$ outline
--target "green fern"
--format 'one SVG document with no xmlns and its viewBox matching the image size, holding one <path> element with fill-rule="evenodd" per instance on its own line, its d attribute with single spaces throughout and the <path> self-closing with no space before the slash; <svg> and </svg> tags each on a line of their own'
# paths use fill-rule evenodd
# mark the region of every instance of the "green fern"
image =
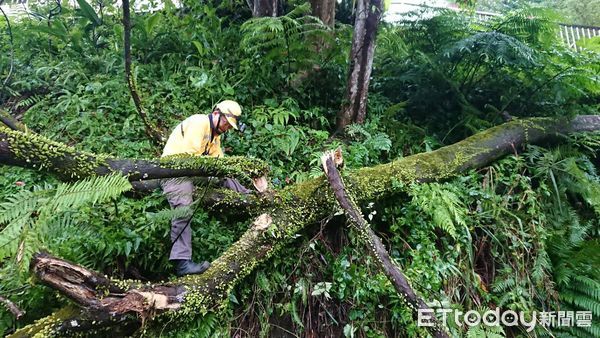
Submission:
<svg viewBox="0 0 600 338">
<path fill-rule="evenodd" d="M 470 327 L 467 333 L 467 338 L 501 338 L 505 337 L 504 329 L 500 326 L 488 326 L 478 325 L 473 327 Z"/>
<path fill-rule="evenodd" d="M 310 16 L 310 5 L 306 3 L 295 8 L 288 14 L 278 17 L 266 17 L 254 18 L 245 22 L 242 26 L 243 37 L 240 44 L 241 48 L 248 54 L 274 61 L 283 62 L 288 69 L 288 73 L 313 66 L 319 56 L 313 45 L 319 39 L 327 44 L 331 42 L 330 28 L 325 25 L 317 18 Z"/>
<path fill-rule="evenodd" d="M 101 202 L 110 200 L 131 189 L 131 185 L 128 180 L 121 175 L 110 175 L 89 178 L 72 183 L 58 185 L 54 191 L 54 193 L 45 209 L 52 212 L 61 211 L 67 209 L 75 209 L 84 205 L 95 204 Z"/>
<path fill-rule="evenodd" d="M 556 23 L 561 18 L 551 9 L 536 7 L 530 7 L 514 11 L 505 16 L 497 17 L 484 24 L 491 29 L 509 35 L 514 36 L 534 47 L 547 46 L 554 44 L 558 42 L 558 26 Z"/>
<path fill-rule="evenodd" d="M 40 95 L 32 95 L 17 102 L 15 105 L 16 108 L 21 108 L 28 107 L 32 106 L 41 101 L 44 97 Z"/>
<path fill-rule="evenodd" d="M 20 268 L 27 266 L 31 257 L 44 246 L 46 234 L 53 228 L 65 228 L 69 226 L 72 219 L 69 212 L 88 205 L 93 205 L 108 201 L 131 189 L 131 185 L 127 179 L 120 175 L 110 175 L 106 176 L 93 177 L 72 183 L 62 183 L 55 187 L 49 186 L 37 187 L 30 191 L 24 190 L 10 197 L 4 202 L 0 204 L 0 224 L 5 226 L 0 232 L 0 260 L 12 257 Z"/>
<path fill-rule="evenodd" d="M 466 208 L 454 186 L 447 184 L 432 183 L 428 184 L 411 185 L 410 193 L 413 197 L 413 202 L 422 210 L 432 218 L 434 225 L 442 229 L 454 238 L 457 238 L 457 227 L 466 225 Z"/>
</svg>

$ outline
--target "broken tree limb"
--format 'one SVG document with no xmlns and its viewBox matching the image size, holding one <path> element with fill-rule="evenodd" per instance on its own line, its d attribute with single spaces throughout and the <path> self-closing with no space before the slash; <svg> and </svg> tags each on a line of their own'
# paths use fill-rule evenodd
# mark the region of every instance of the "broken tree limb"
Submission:
<svg viewBox="0 0 600 338">
<path fill-rule="evenodd" d="M 320 177 L 308 181 L 289 186 L 273 194 L 273 204 L 263 207 L 263 219 L 258 218 L 243 236 L 220 256 L 204 274 L 180 278 L 168 285 L 184 286 L 186 293 L 180 308 L 160 313 L 159 309 L 150 308 L 155 313 L 179 319 L 190 320 L 194 314 L 201 314 L 217 309 L 228 301 L 229 291 L 241 280 L 252 272 L 260 263 L 264 262 L 280 248 L 297 236 L 298 231 L 325 218 L 336 209 L 336 201 L 326 179 Z M 526 143 L 541 143 L 555 138 L 561 134 L 600 130 L 600 116 L 578 116 L 572 120 L 539 118 L 512 121 L 482 132 L 457 143 L 434 151 L 401 158 L 387 164 L 349 171 L 345 179 L 346 189 L 359 203 L 383 198 L 401 190 L 401 183 L 424 182 L 446 179 L 458 175 L 467 170 L 482 167 L 507 154 L 512 153 Z M 3 155 L 2 144 L 0 143 L 0 161 Z"/>
<path fill-rule="evenodd" d="M 125 292 L 125 287 L 116 285 L 109 279 L 95 272 L 61 259 L 58 259 L 48 254 L 42 253 L 37 253 L 32 259 L 30 266 L 30 270 L 36 277 L 47 285 L 59 291 L 64 295 L 78 303 L 83 304 L 92 309 L 101 308 L 101 302 L 100 298 L 106 293 L 113 294 L 121 294 Z"/>
<path fill-rule="evenodd" d="M 14 315 L 16 319 L 18 319 L 24 315 L 24 311 L 22 310 L 11 301 L 1 296 L 0 297 L 0 303 L 1 303 Z"/>
<path fill-rule="evenodd" d="M 187 155 L 177 155 L 154 160 L 132 159 L 120 159 L 101 154 L 95 154 L 79 151 L 74 148 L 61 143 L 50 140 L 40 135 L 13 130 L 0 125 L 0 164 L 10 165 L 48 171 L 65 180 L 74 180 L 91 176 L 104 175 L 118 172 L 128 177 L 130 181 L 134 181 L 187 176 L 196 176 L 235 177 L 249 184 L 256 178 L 266 175 L 269 166 L 261 160 L 242 157 L 231 157 L 217 158 Z"/>
<path fill-rule="evenodd" d="M 113 336 L 119 337 L 128 336 L 136 330 L 139 325 L 135 326 L 125 316 L 112 318 L 108 318 L 105 320 L 93 319 L 89 319 L 87 311 L 74 305 L 68 305 L 48 316 L 40 319 L 8 336 L 12 338 L 53 337 L 82 336 L 85 332 L 83 336 L 96 334 L 110 330 Z"/>
<path fill-rule="evenodd" d="M 411 286 L 408 280 L 392 259 L 378 236 L 373 231 L 370 226 L 364 218 L 359 208 L 346 191 L 343 180 L 340 173 L 337 168 L 342 162 L 341 148 L 333 152 L 326 152 L 321 158 L 322 164 L 329 183 L 339 204 L 342 208 L 352 226 L 357 229 L 360 237 L 368 247 L 369 253 L 375 260 L 377 265 L 385 274 L 406 306 L 411 310 L 414 319 L 417 319 L 419 310 L 426 310 L 430 313 L 434 313 L 415 292 Z M 450 336 L 446 332 L 444 326 L 440 324 L 436 319 L 431 325 L 426 327 L 434 337 L 441 338 L 447 338 Z"/>
<path fill-rule="evenodd" d="M 30 271 L 44 284 L 56 289 L 84 308 L 93 310 L 86 313 L 85 321 L 94 320 L 112 325 L 116 317 L 124 325 L 154 318 L 156 316 L 170 316 L 171 321 L 188 319 L 192 316 L 218 310 L 226 304 L 230 292 L 234 285 L 253 270 L 257 264 L 269 257 L 279 245 L 273 245 L 273 238 L 278 235 L 270 215 L 262 214 L 254 220 L 250 228 L 235 244 L 216 260 L 212 262 L 211 267 L 202 275 L 191 275 L 177 279 L 176 283 L 168 283 L 149 285 L 133 281 L 109 281 L 94 272 L 66 261 L 44 254 L 36 255 L 32 261 Z M 60 335 L 73 328 L 49 316 L 41 321 L 45 322 L 52 321 L 53 325 L 49 328 L 35 323 L 16 332 L 15 338 L 26 331 L 30 334 L 42 328 L 52 335 Z M 68 316 L 68 321 L 78 320 Z"/>
<path fill-rule="evenodd" d="M 542 144 L 546 142 L 559 140 L 566 135 L 574 133 L 600 131 L 600 115 L 580 115 L 571 119 L 531 118 L 520 120 L 514 120 L 485 130 L 454 144 L 439 148 L 434 151 L 409 156 L 395 160 L 389 163 L 350 171 L 346 180 L 347 187 L 358 202 L 365 201 L 371 201 L 388 196 L 400 189 L 392 183 L 405 182 L 428 182 L 441 180 L 451 177 L 468 170 L 483 167 L 504 156 L 518 150 L 526 144 Z"/>
</svg>

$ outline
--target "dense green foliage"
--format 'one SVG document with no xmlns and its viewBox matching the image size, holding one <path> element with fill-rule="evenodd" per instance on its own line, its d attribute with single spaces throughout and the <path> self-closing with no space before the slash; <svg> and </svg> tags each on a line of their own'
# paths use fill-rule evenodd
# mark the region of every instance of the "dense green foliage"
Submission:
<svg viewBox="0 0 600 338">
<path fill-rule="evenodd" d="M 368 166 L 447 145 L 503 121 L 503 117 L 552 116 L 597 113 L 600 106 L 600 56 L 592 52 L 575 53 L 561 46 L 556 36 L 553 14 L 540 10 L 526 10 L 482 24 L 455 13 L 440 13 L 437 17 L 380 27 L 370 92 L 367 124 L 350 126 L 343 138 L 332 135 L 335 116 L 343 97 L 352 27 L 338 23 L 334 33 L 310 16 L 307 5 L 291 5 L 284 17 L 252 19 L 246 6 L 227 1 L 187 3 L 183 10 L 166 1 L 164 9 L 133 14 L 132 49 L 135 77 L 146 111 L 167 129 L 188 115 L 207 111 L 221 99 L 231 98 L 241 102 L 249 129 L 243 134 L 229 134 L 224 142 L 230 154 L 254 156 L 272 164 L 271 183 L 277 188 L 321 174 L 318 156 L 326 149 L 342 146 L 347 167 Z M 395 198 L 361 206 L 418 292 L 434 306 L 483 311 L 496 306 L 513 310 L 572 309 L 593 311 L 596 326 L 552 333 L 585 337 L 600 335 L 597 319 L 600 314 L 600 180 L 595 150 L 600 146 L 597 136 L 577 135 L 560 147 L 529 147 L 523 152 L 448 182 L 403 185 Z M 156 281 L 172 277 L 167 259 L 169 220 L 174 215 L 159 192 L 139 199 L 121 195 L 129 187 L 116 177 L 65 185 L 42 173 L 0 166 L 0 293 L 28 311 L 16 324 L 9 313 L 0 308 L 0 332 L 7 333 L 53 311 L 47 305 L 67 302 L 48 289 L 29 282 L 23 265 L 34 250 L 42 249 L 113 276 Z M 155 157 L 161 150 L 153 148 L 136 113 L 125 82 L 120 14 L 114 4 L 99 2 L 76 10 L 64 6 L 59 14 L 39 7 L 40 16 L 24 17 L 11 25 L 14 38 L 14 72 L 0 91 L 3 106 L 41 134 L 90 152 L 101 152 L 123 157 Z M 329 219 L 308 229 L 236 288 L 224 313 L 209 314 L 180 328 L 161 323 L 147 328 L 158 335 L 180 337 L 298 335 L 309 332 L 334 336 L 417 336 L 423 334 L 384 276 L 379 274 L 356 234 L 344 228 L 344 219 L 333 213 Z M 241 235 L 248 225 L 235 214 L 215 214 L 200 210 L 194 216 L 194 259 L 214 259 Z M 4 35 L 0 60 L 1 80 L 8 76 L 11 62 L 8 36 Z M 452 334 L 481 337 L 486 328 L 453 327 Z M 485 331 L 489 337 L 525 333 L 516 327 Z"/>
</svg>

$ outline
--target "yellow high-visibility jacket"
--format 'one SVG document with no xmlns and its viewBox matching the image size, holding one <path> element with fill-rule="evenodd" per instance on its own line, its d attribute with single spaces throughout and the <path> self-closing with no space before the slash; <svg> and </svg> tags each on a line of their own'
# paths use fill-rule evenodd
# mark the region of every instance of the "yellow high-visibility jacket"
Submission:
<svg viewBox="0 0 600 338">
<path fill-rule="evenodd" d="M 200 114 L 196 114 L 189 117 L 176 126 L 170 135 L 163 150 L 162 156 L 181 154 L 204 155 L 214 157 L 223 157 L 220 140 L 220 135 L 215 136 L 211 143 L 211 131 L 209 119 L 209 115 Z"/>
</svg>

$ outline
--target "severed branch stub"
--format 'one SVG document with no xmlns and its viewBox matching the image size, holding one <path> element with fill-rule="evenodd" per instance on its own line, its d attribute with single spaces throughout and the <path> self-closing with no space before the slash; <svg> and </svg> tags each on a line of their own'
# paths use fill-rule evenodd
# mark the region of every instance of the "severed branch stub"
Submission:
<svg viewBox="0 0 600 338">
<path fill-rule="evenodd" d="M 98 318 L 102 318 L 108 315 L 112 317 L 133 313 L 144 318 L 155 314 L 180 308 L 181 298 L 185 291 L 182 286 L 172 285 L 141 285 L 135 282 L 130 284 L 122 281 L 120 285 L 93 271 L 59 258 L 43 253 L 37 253 L 32 260 L 30 269 L 41 282 L 59 291 L 64 295 L 89 310 L 93 311 Z"/>
<path fill-rule="evenodd" d="M 359 231 L 360 236 L 366 243 L 370 251 L 369 254 L 373 256 L 379 266 L 383 271 L 407 306 L 411 309 L 414 318 L 416 318 L 419 310 L 425 310 L 429 313 L 434 313 L 415 292 L 410 285 L 407 279 L 397 266 L 392 260 L 380 239 L 372 230 L 362 215 L 361 211 L 351 197 L 346 191 L 342 178 L 337 168 L 343 163 L 342 153 L 340 147 L 334 151 L 324 153 L 321 158 L 322 164 L 329 183 L 331 186 L 337 200 L 344 211 L 351 225 Z M 442 325 L 435 318 L 430 322 L 431 326 L 426 327 L 434 337 L 442 338 L 448 338 L 449 336 Z"/>
</svg>

